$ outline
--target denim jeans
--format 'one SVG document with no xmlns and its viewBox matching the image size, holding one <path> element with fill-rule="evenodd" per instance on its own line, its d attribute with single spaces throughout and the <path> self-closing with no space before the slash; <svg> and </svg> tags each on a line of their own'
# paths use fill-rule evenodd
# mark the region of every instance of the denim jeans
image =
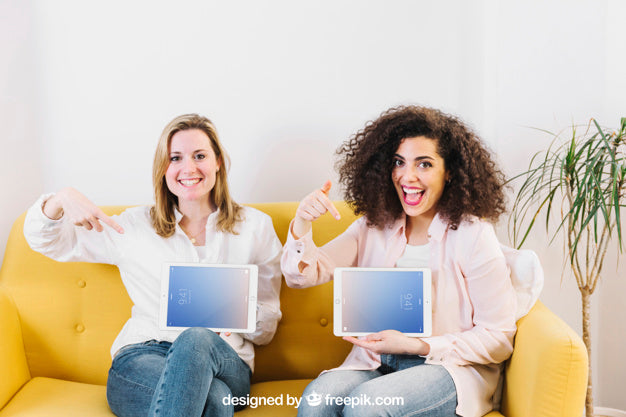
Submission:
<svg viewBox="0 0 626 417">
<path fill-rule="evenodd" d="M 163 416 L 168 417 L 232 416 L 235 410 L 232 405 L 224 405 L 223 398 L 230 396 L 244 397 L 249 394 L 251 372 L 249 367 L 225 341 L 212 331 L 201 328 L 192 328 L 183 331 L 173 343 L 167 342 L 151 341 L 127 346 L 121 349 L 114 358 L 107 381 L 107 400 L 111 409 L 119 417 L 130 417 Z"/>
<path fill-rule="evenodd" d="M 332 416 L 393 416 L 448 417 L 457 416 L 455 412 L 457 404 L 456 388 L 450 375 L 442 366 L 424 364 L 424 357 L 410 355 L 381 355 L 381 366 L 375 370 L 338 370 L 322 374 L 306 387 L 298 412 L 298 416 L 306 417 L 311 416 L 319 417 Z"/>
</svg>

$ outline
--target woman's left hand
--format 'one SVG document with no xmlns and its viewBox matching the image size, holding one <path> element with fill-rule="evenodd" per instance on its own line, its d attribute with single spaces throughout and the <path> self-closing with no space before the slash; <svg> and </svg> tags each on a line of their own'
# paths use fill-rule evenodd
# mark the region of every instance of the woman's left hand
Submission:
<svg viewBox="0 0 626 417">
<path fill-rule="evenodd" d="M 409 337 L 398 331 L 394 330 L 386 330 L 368 335 L 364 339 L 360 339 L 349 336 L 343 337 L 343 339 L 356 345 L 369 350 L 377 354 L 406 354 L 427 356 L 430 351 L 430 346 L 421 339 Z"/>
</svg>

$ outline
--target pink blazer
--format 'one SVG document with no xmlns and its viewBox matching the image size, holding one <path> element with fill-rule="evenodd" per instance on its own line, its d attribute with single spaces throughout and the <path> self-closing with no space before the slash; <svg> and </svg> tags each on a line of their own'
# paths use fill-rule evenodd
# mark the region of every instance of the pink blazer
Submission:
<svg viewBox="0 0 626 417">
<path fill-rule="evenodd" d="M 492 225 L 476 218 L 462 222 L 454 231 L 437 215 L 433 220 L 428 231 L 431 255 L 429 265 L 432 271 L 433 321 L 432 337 L 423 338 L 431 347 L 426 363 L 444 366 L 455 382 L 458 402 L 457 413 L 462 416 L 481 416 L 492 410 L 492 399 L 498 383 L 502 363 L 512 354 L 515 329 L 516 298 L 509 270 Z M 406 219 L 403 217 L 390 226 L 383 229 L 368 227 L 365 218 L 358 219 L 342 234 L 321 248 L 314 245 L 311 232 L 297 241 L 290 232 L 282 253 L 281 266 L 288 285 L 297 289 L 324 283 L 332 279 L 334 268 L 342 266 L 394 267 L 407 245 L 405 231 Z M 380 364 L 380 356 L 355 345 L 339 369 L 376 369 Z"/>
</svg>

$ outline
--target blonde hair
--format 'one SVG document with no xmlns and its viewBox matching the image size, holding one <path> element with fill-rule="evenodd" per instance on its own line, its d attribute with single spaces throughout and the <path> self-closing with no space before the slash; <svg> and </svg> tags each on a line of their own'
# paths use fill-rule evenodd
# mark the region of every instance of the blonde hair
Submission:
<svg viewBox="0 0 626 417">
<path fill-rule="evenodd" d="M 178 199 L 167 187 L 165 175 L 170 162 L 169 149 L 172 137 L 179 131 L 197 129 L 205 133 L 208 137 L 216 158 L 220 167 L 216 174 L 216 181 L 210 195 L 213 202 L 219 210 L 218 218 L 216 223 L 218 230 L 236 235 L 235 228 L 236 223 L 242 220 L 241 212 L 242 208 L 231 198 L 228 187 L 227 174 L 230 162 L 229 158 L 221 144 L 215 126 L 208 118 L 195 114 L 186 114 L 174 118 L 164 129 L 161 135 L 156 149 L 153 166 L 153 183 L 155 198 L 155 204 L 151 207 L 150 214 L 154 229 L 161 237 L 169 237 L 174 234 L 176 225 L 175 210 L 178 206 Z"/>
</svg>

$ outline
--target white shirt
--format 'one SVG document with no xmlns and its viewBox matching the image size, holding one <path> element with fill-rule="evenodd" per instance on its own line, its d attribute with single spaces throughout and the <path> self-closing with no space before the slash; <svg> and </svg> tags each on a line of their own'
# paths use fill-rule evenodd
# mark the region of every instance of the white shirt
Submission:
<svg viewBox="0 0 626 417">
<path fill-rule="evenodd" d="M 426 268 L 429 266 L 430 258 L 430 248 L 429 244 L 419 245 L 411 245 L 407 244 L 405 248 L 404 252 L 400 258 L 396 262 L 396 267 L 401 268 L 414 268 L 412 267 Z"/>
<path fill-rule="evenodd" d="M 122 280 L 133 303 L 131 315 L 114 342 L 111 349 L 112 357 L 122 346 L 154 339 L 173 342 L 181 331 L 160 330 L 158 325 L 161 267 L 164 262 L 193 262 L 235 264 L 258 264 L 258 299 L 256 332 L 248 334 L 220 335 L 253 370 L 254 366 L 254 348 L 252 344 L 266 344 L 271 341 L 281 317 L 279 296 L 281 281 L 281 274 L 279 265 L 281 246 L 269 216 L 248 206 L 243 208 L 243 220 L 235 225 L 236 235 L 219 231 L 215 228 L 218 212 L 212 213 L 207 220 L 206 231 L 206 251 L 203 259 L 178 224 L 172 237 L 164 238 L 158 235 L 152 226 L 148 206 L 130 208 L 112 218 L 125 230 L 123 235 L 105 225 L 101 233 L 74 226 L 63 218 L 53 221 L 43 214 L 42 205 L 52 194 L 41 196 L 27 212 L 24 227 L 24 235 L 31 248 L 55 260 L 65 262 L 73 261 L 103 263 L 116 265 L 119 269 Z M 183 214 L 176 212 L 177 223 L 181 220 Z"/>
</svg>

